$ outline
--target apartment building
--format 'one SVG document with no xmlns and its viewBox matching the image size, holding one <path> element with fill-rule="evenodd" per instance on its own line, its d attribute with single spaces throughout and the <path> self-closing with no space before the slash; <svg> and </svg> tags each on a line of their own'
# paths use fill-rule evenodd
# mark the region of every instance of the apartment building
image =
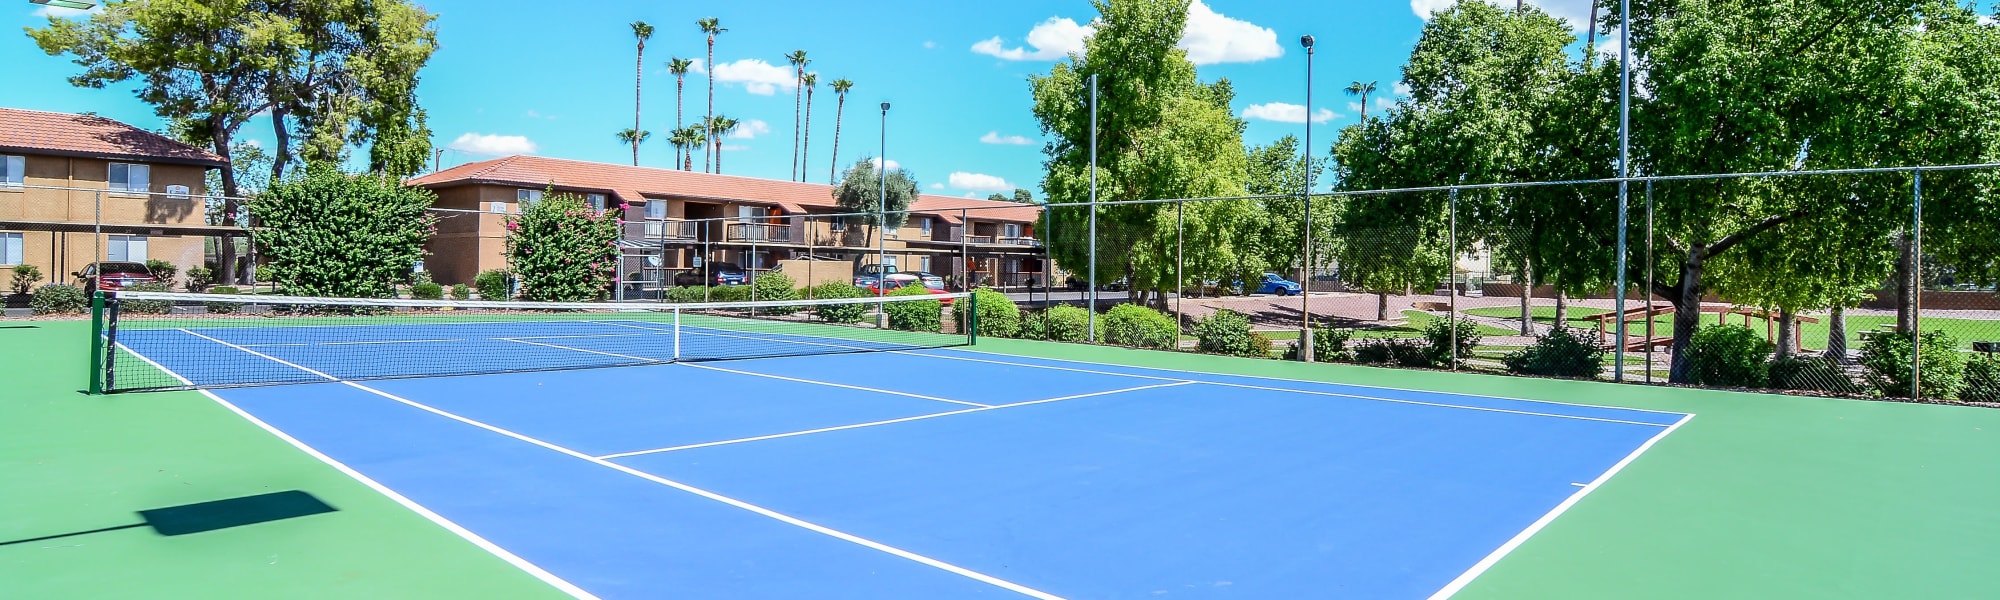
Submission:
<svg viewBox="0 0 2000 600">
<path fill-rule="evenodd" d="M 165 260 L 176 264 L 182 272 L 203 265 L 206 237 L 246 235 L 241 228 L 206 225 L 204 179 L 208 170 L 228 167 L 226 162 L 214 153 L 100 116 L 0 108 L 0 281 L 11 277 L 15 265 L 34 265 L 42 271 L 45 282 L 65 282 L 90 262 Z"/>
<path fill-rule="evenodd" d="M 895 270 L 926 271 L 954 280 L 993 286 L 1025 285 L 1042 272 L 1042 248 L 1033 233 L 1041 209 L 1035 205 L 923 195 L 914 202 L 906 224 L 882 232 L 840 214 L 829 185 L 528 156 L 514 156 L 462 165 L 413 179 L 408 183 L 435 191 L 442 220 L 428 250 L 426 267 L 440 283 L 468 282 L 481 270 L 504 268 L 505 219 L 551 192 L 578 195 L 603 211 L 625 206 L 625 280 L 656 285 L 671 281 L 671 273 L 698 268 L 705 261 L 729 262 L 756 272 L 776 268 L 782 260 L 809 258 L 873 264 L 878 246 L 884 250 L 882 261 Z"/>
</svg>

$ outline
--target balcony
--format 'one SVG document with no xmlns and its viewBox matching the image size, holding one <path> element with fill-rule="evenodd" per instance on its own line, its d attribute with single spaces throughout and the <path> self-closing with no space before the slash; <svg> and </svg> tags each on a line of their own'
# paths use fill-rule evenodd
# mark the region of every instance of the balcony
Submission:
<svg viewBox="0 0 2000 600">
<path fill-rule="evenodd" d="M 627 222 L 624 227 L 624 237 L 628 239 L 681 241 L 699 240 L 699 222 L 668 220 L 670 221 L 651 221 Z"/>
<path fill-rule="evenodd" d="M 759 243 L 790 243 L 793 239 L 792 234 L 793 228 L 789 225 L 758 224 L 750 223 L 729 223 L 725 230 L 725 241 L 730 242 Z"/>
<path fill-rule="evenodd" d="M 974 245 L 994 245 L 1035 247 L 1040 245 L 1039 240 L 1031 237 L 1010 237 L 990 235 L 972 235 L 966 237 L 966 243 Z"/>
</svg>

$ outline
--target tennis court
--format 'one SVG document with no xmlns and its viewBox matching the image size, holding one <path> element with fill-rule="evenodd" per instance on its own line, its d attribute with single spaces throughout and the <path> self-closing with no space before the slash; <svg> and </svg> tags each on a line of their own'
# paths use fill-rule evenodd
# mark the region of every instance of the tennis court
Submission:
<svg viewBox="0 0 2000 600">
<path fill-rule="evenodd" d="M 845 328 L 819 335 L 803 325 L 676 313 L 670 316 L 612 313 L 526 321 L 470 316 L 449 322 L 401 323 L 389 319 L 343 324 L 246 318 L 122 330 L 115 345 L 184 384 L 203 388 L 234 411 L 573 596 L 610 597 L 1125 597 L 1178 596 L 1427 598 L 1452 594 L 1692 417 L 1677 413 L 991 354 L 937 337 L 889 339 Z"/>
</svg>

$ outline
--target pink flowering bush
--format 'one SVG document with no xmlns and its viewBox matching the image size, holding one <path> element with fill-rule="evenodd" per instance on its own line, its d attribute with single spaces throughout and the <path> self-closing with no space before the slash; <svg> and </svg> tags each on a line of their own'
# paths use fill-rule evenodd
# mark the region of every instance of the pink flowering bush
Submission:
<svg viewBox="0 0 2000 600">
<path fill-rule="evenodd" d="M 541 201 L 524 208 L 522 215 L 507 220 L 506 251 L 512 274 L 519 278 L 521 299 L 533 301 L 598 301 L 608 297 L 620 254 L 616 242 L 620 236 L 621 222 L 616 212 L 593 210 L 581 197 L 550 192 Z"/>
</svg>

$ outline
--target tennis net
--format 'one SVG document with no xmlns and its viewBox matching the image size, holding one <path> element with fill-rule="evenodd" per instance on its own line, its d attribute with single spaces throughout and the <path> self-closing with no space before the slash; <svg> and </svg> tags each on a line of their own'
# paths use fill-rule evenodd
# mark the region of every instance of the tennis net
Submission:
<svg viewBox="0 0 2000 600">
<path fill-rule="evenodd" d="M 142 292 L 124 292 L 93 307 L 92 390 L 106 392 L 227 387 L 590 368 L 842 353 L 893 351 L 966 345 L 975 341 L 972 329 L 948 318 L 942 304 L 969 301 L 968 294 L 717 303 L 561 303 L 284 297 Z"/>
</svg>

